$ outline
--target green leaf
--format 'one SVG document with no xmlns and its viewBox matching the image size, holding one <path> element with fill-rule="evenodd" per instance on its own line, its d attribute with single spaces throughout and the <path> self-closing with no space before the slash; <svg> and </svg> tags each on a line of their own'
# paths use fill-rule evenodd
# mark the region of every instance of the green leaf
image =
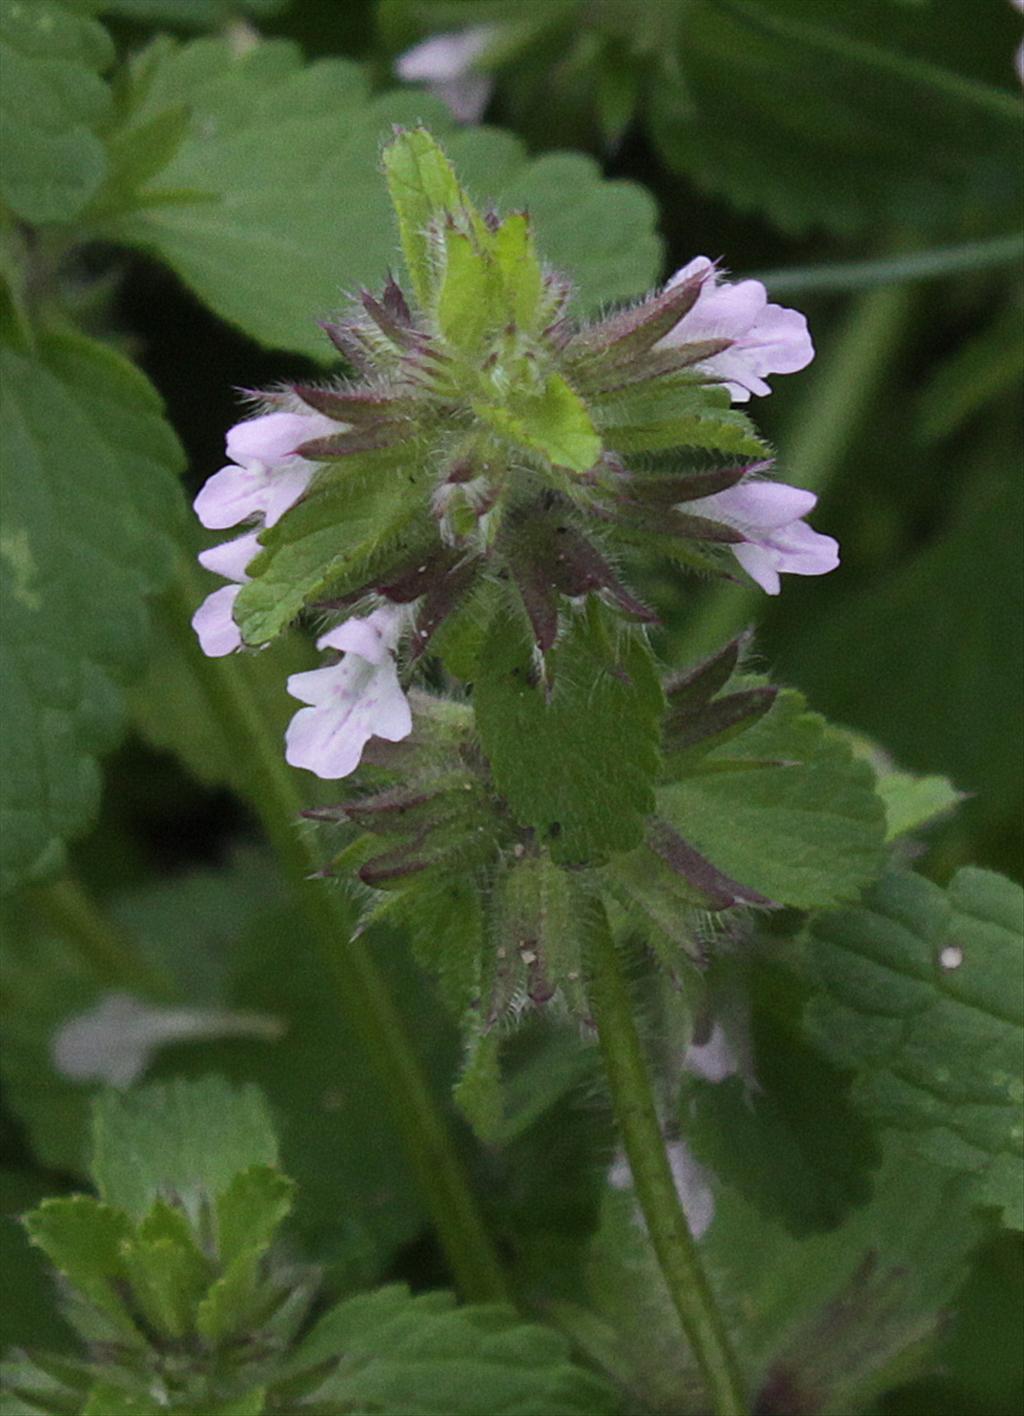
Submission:
<svg viewBox="0 0 1024 1416">
<path fill-rule="evenodd" d="M 751 1067 L 756 1083 L 738 1074 L 714 1082 L 695 1075 L 685 1077 L 680 1097 L 680 1130 L 697 1159 L 771 1221 L 798 1235 L 834 1228 L 851 1208 L 868 1200 L 871 1190 L 869 1171 L 880 1159 L 870 1129 L 849 1101 L 850 1081 L 799 1035 L 799 1005 L 791 979 L 783 983 L 782 1006 L 754 1006 L 751 1022 Z"/>
<path fill-rule="evenodd" d="M 830 730 L 819 715 L 806 712 L 803 695 L 787 690 L 780 693 L 771 711 L 737 738 L 710 752 L 694 775 L 658 790 L 658 814 L 678 829 L 693 846 L 730 877 L 780 903 L 810 910 L 846 900 L 882 871 L 886 811 L 874 790 L 873 775 L 866 763 L 857 761 L 844 736 Z M 744 770 L 725 770 L 733 764 Z"/>
<path fill-rule="evenodd" d="M 254 1166 L 275 1166 L 278 1158 L 277 1142 L 265 1102 L 256 1087 L 237 1088 L 220 1078 L 211 1077 L 198 1081 L 151 1085 L 125 1093 L 105 1092 L 94 1103 L 94 1146 L 93 1173 L 102 1198 L 140 1218 L 147 1214 L 157 1197 L 171 1197 L 184 1205 L 197 1218 L 201 1193 L 215 1199 L 226 1191 L 239 1172 Z"/>
<path fill-rule="evenodd" d="M 382 160 L 389 193 L 397 218 L 406 264 L 418 302 L 424 308 L 432 307 L 436 280 L 431 230 L 446 218 L 465 218 L 471 230 L 480 227 L 481 221 L 461 186 L 450 161 L 438 143 L 426 129 L 418 128 L 408 132 L 401 132 L 384 149 Z"/>
<path fill-rule="evenodd" d="M 994 222 L 1015 210 L 1020 201 L 1015 152 L 1019 120 L 1017 95 L 963 72 L 978 50 L 976 18 L 954 5 L 944 9 L 941 26 L 920 16 L 899 17 L 897 6 L 868 7 L 856 0 L 835 0 L 826 8 L 802 0 L 698 0 L 689 8 L 677 51 L 684 87 L 674 66 L 665 65 L 650 94 L 652 136 L 666 162 L 744 211 L 761 211 L 785 231 L 800 232 L 819 224 L 846 234 L 870 230 L 881 223 L 939 230 L 954 228 L 965 210 L 980 209 Z M 922 56 L 939 48 L 945 51 L 939 63 Z"/>
<path fill-rule="evenodd" d="M 125 1273 L 151 1324 L 168 1337 L 178 1339 L 189 1331 L 196 1305 L 210 1283 L 213 1267 L 196 1245 L 191 1226 L 184 1213 L 159 1199 L 138 1228 L 137 1236 L 122 1242 L 121 1251 Z"/>
<path fill-rule="evenodd" d="M 541 454 L 555 464 L 579 472 L 587 471 L 601 454 L 602 442 L 595 430 L 586 407 L 581 398 L 559 374 L 550 374 L 541 392 L 534 394 L 513 394 L 505 407 L 476 406 L 475 411 L 501 434 L 516 443 Z"/>
<path fill-rule="evenodd" d="M 405 464 L 410 470 L 400 476 L 393 456 L 361 459 L 367 467 L 348 467 L 323 483 L 264 536 L 265 551 L 248 567 L 252 580 L 242 588 L 233 611 L 245 639 L 254 645 L 269 641 L 294 618 L 311 598 L 341 595 L 358 588 L 397 561 L 413 559 L 419 545 L 436 542 L 436 528 L 427 525 L 414 453 Z"/>
<path fill-rule="evenodd" d="M 530 329 L 534 326 L 543 295 L 543 271 L 534 240 L 531 219 L 526 212 L 517 212 L 505 217 L 492 239 L 492 248 L 497 268 L 505 289 L 506 314 L 519 328 Z"/>
<path fill-rule="evenodd" d="M 42 339 L 34 357 L 0 346 L 3 404 L 0 432 L 5 468 L 0 572 L 3 576 L 2 670 L 6 716 L 0 883 L 5 887 L 54 872 L 63 860 L 63 841 L 81 831 L 95 813 L 100 788 L 94 755 L 111 747 L 122 723 L 118 681 L 142 669 L 146 630 L 143 596 L 159 589 L 171 573 L 170 531 L 179 521 L 180 503 L 174 477 L 182 455 L 151 384 L 113 351 L 73 334 Z"/>
<path fill-rule="evenodd" d="M 259 1270 L 259 1254 L 254 1248 L 241 1252 L 212 1286 L 196 1310 L 196 1330 L 204 1340 L 212 1345 L 224 1344 L 241 1333 L 255 1321 L 254 1301 L 258 1300 Z"/>
<path fill-rule="evenodd" d="M 123 1211 L 86 1195 L 74 1195 L 66 1198 L 48 1199 L 24 1218 L 31 1239 L 76 1287 L 114 1321 L 123 1339 L 139 1341 L 139 1335 L 125 1309 L 116 1287 L 126 1274 L 121 1245 L 132 1236 L 130 1221 Z"/>
<path fill-rule="evenodd" d="M 963 1278 L 967 1260 L 986 1232 L 958 1178 L 920 1171 L 898 1146 L 889 1146 L 871 1202 L 851 1212 L 838 1230 L 796 1239 L 724 1183 L 714 1184 L 715 1215 L 700 1243 L 703 1262 L 711 1278 L 758 1412 L 812 1410 L 827 1416 L 844 1416 L 869 1409 L 873 1396 L 918 1372 L 929 1359 L 932 1342 L 947 1320 L 947 1306 Z M 599 1329 L 602 1355 L 633 1395 L 636 1407 L 686 1416 L 705 1416 L 707 1399 L 687 1348 L 678 1341 L 677 1319 L 643 1231 L 637 1223 L 632 1195 L 610 1195 L 592 1257 L 591 1288 L 596 1305 L 611 1327 Z M 589 1327 L 578 1328 L 585 1345 Z"/>
<path fill-rule="evenodd" d="M 445 260 L 437 301 L 437 319 L 441 335 L 455 347 L 471 355 L 477 350 L 489 328 L 495 324 L 495 312 L 493 308 L 494 274 L 490 262 L 468 234 L 452 228 L 443 232 Z"/>
<path fill-rule="evenodd" d="M 944 777 L 933 775 L 920 776 L 898 769 L 886 752 L 870 739 L 860 734 L 849 731 L 845 734 L 856 756 L 870 764 L 876 775 L 876 790 L 885 805 L 887 823 L 886 840 L 892 841 L 918 832 L 954 810 L 964 796 Z"/>
<path fill-rule="evenodd" d="M 269 1245 L 276 1230 L 291 1211 L 295 1187 L 289 1178 L 268 1166 L 255 1166 L 237 1174 L 217 1199 L 218 1255 L 223 1266 L 227 1267 L 243 1254 L 260 1253 Z"/>
<path fill-rule="evenodd" d="M 676 448 L 691 448 L 745 456 L 759 456 L 765 453 L 765 443 L 756 435 L 748 418 L 736 410 L 711 406 L 702 412 L 684 413 L 659 421 L 632 424 L 616 423 L 602 429 L 606 445 L 622 453 L 661 452 Z"/>
<path fill-rule="evenodd" d="M 102 27 L 90 19 L 73 14 L 54 0 L 2 0 L 0 7 L 0 57 L 4 78 L 0 99 L 0 194 L 17 216 L 34 223 L 70 222 L 81 212 L 101 186 L 108 166 L 104 145 L 98 133 L 108 115 L 110 104 L 107 86 L 99 76 L 114 59 L 113 47 Z"/>
<path fill-rule="evenodd" d="M 977 1201 L 1004 1208 L 1007 1223 L 1024 1226 L 1020 1106 L 1024 1096 L 1019 1067 L 1024 1030 L 1024 979 L 1021 968 L 1024 928 L 1024 893 L 1012 882 L 983 870 L 963 869 L 946 890 L 911 874 L 889 874 L 866 896 L 862 906 L 817 918 L 808 931 L 810 958 L 823 990 L 809 1005 L 808 1026 L 828 1057 L 858 1073 L 851 1099 L 876 1123 L 901 1130 L 924 1159 L 973 1177 Z"/>
<path fill-rule="evenodd" d="M 503 1307 L 456 1307 L 450 1296 L 438 1291 L 413 1297 L 403 1287 L 389 1287 L 345 1301 L 326 1314 L 301 1345 L 294 1360 L 297 1371 L 330 1361 L 339 1363 L 316 1392 L 316 1399 L 330 1409 L 403 1412 L 407 1416 L 430 1416 L 442 1410 L 449 1416 L 478 1416 L 482 1411 L 533 1416 L 608 1416 L 618 1408 L 613 1394 L 603 1383 L 571 1362 L 567 1342 L 553 1330 L 521 1321 Z"/>
<path fill-rule="evenodd" d="M 641 291 L 656 279 L 661 257 L 652 198 L 635 184 L 603 181 L 594 162 L 580 155 L 553 155 L 531 160 L 515 137 L 489 130 L 456 131 L 444 106 L 423 93 L 397 92 L 371 98 L 357 66 L 333 58 L 303 67 L 293 46 L 272 40 L 240 55 L 221 39 L 163 48 L 137 121 L 186 103 L 192 114 L 190 131 L 153 190 L 186 198 L 173 204 L 154 205 L 109 222 L 109 237 L 146 249 L 166 261 L 217 314 L 263 343 L 329 361 L 334 354 L 313 321 L 337 308 L 339 289 L 379 285 L 394 256 L 394 221 L 378 168 L 380 140 L 392 124 L 427 121 L 447 146 L 451 160 L 468 189 L 510 208 L 530 207 L 545 257 L 576 277 L 585 308 Z"/>
<path fill-rule="evenodd" d="M 548 656 L 553 680 L 549 698 L 536 678 L 532 640 L 524 619 L 498 613 L 483 650 L 474 693 L 476 723 L 498 787 L 521 822 L 534 828 L 557 862 L 578 863 L 612 851 L 631 849 L 641 842 L 643 819 L 654 806 L 653 781 L 658 765 L 658 745 L 664 701 L 651 653 L 642 637 L 611 621 L 592 599 Z M 578 750 L 584 732 L 588 750 L 585 756 Z"/>
<path fill-rule="evenodd" d="M 1007 868 L 1016 868 L 1024 760 L 1006 726 L 1024 716 L 1024 620 L 1018 612 L 1019 550 L 1024 534 L 1024 505 L 1019 480 L 1006 477 L 1000 466 L 1011 453 L 1007 446 L 965 466 L 961 498 L 930 543 L 886 574 L 891 555 L 877 574 L 823 604 L 819 614 L 805 621 L 782 657 L 782 671 L 802 685 L 827 714 L 876 738 L 908 770 L 946 773 L 962 791 L 974 794 L 958 814 L 957 825 L 982 827 Z M 962 845 L 960 860 L 974 852 Z M 831 651 L 836 643 L 844 645 L 842 655 Z"/>
</svg>

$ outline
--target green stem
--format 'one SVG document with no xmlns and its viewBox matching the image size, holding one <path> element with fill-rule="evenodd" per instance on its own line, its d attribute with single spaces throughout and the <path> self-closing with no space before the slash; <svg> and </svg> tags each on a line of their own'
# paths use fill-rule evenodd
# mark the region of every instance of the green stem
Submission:
<svg viewBox="0 0 1024 1416">
<path fill-rule="evenodd" d="M 809 266 L 783 268 L 756 273 L 752 277 L 765 285 L 772 297 L 812 292 L 833 293 L 856 292 L 872 286 L 890 285 L 966 274 L 1006 265 L 1019 266 L 1024 252 L 1024 241 L 1018 232 L 949 246 L 890 255 L 864 261 L 823 263 Z"/>
<path fill-rule="evenodd" d="M 684 1332 L 704 1376 L 716 1416 L 744 1416 L 748 1409 L 743 1379 L 712 1290 L 705 1275 L 676 1190 L 655 1105 L 653 1092 L 634 1019 L 632 1000 L 609 929 L 596 930 L 593 985 L 598 1034 L 613 1101 L 633 1179 L 635 1191 L 663 1277 Z"/>
<path fill-rule="evenodd" d="M 867 414 L 884 371 L 902 339 L 913 304 L 914 294 L 905 287 L 893 286 L 859 296 L 826 353 L 786 436 L 782 440 L 778 467 L 784 480 L 822 495 L 847 452 L 863 417 Z M 673 662 L 686 662 L 710 653 L 764 612 L 764 594 L 755 587 L 723 584 L 707 592 L 699 612 L 673 646 Z"/>
<path fill-rule="evenodd" d="M 111 987 L 136 990 L 149 996 L 167 997 L 174 991 L 168 975 L 144 960 L 74 879 L 65 878 L 33 892 L 31 900 L 38 913 L 55 932 L 74 949 L 99 981 Z"/>
<path fill-rule="evenodd" d="M 465 1297 L 479 1301 L 508 1301 L 507 1283 L 458 1153 L 388 989 L 363 941 L 353 936 L 354 914 L 350 900 L 336 886 L 310 878 L 322 865 L 309 834 L 300 829 L 299 815 L 304 803 L 293 775 L 283 759 L 283 743 L 267 729 L 251 679 L 252 665 L 242 655 L 229 659 L 203 661 L 200 673 L 211 710 L 232 753 L 246 764 L 249 797 L 258 812 L 272 844 L 295 889 L 315 943 L 336 986 L 338 1001 L 361 1038 L 380 1076 L 410 1162 L 430 1210 L 456 1282 Z M 181 575 L 176 587 L 177 621 L 186 629 L 198 596 L 190 579 Z M 190 658 L 199 657 L 194 644 L 189 645 Z"/>
</svg>

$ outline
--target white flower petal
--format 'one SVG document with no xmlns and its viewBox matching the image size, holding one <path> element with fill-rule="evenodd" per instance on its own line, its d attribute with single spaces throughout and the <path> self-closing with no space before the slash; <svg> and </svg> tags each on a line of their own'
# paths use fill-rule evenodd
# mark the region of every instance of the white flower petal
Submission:
<svg viewBox="0 0 1024 1416">
<path fill-rule="evenodd" d="M 778 567 L 782 572 L 804 575 L 816 575 L 828 573 L 837 568 L 840 563 L 838 542 L 834 538 L 817 532 L 807 525 L 797 522 L 772 536 L 771 544 L 779 555 Z"/>
<path fill-rule="evenodd" d="M 266 468 L 257 463 L 252 469 L 230 464 L 211 476 L 195 498 L 193 505 L 200 522 L 209 529 L 223 529 L 231 527 L 262 513 L 265 501 Z"/>
<path fill-rule="evenodd" d="M 158 1049 L 168 1042 L 198 1041 L 230 1036 L 247 1036 L 272 1041 L 280 1037 L 284 1029 L 278 1019 L 261 1014 L 206 1008 L 166 1008 L 153 1006 L 125 993 L 112 993 L 104 996 L 94 1008 L 68 1018 L 54 1035 L 50 1047 L 56 1072 L 75 1081 L 103 1081 L 115 1087 L 128 1087 L 144 1074 Z"/>
<path fill-rule="evenodd" d="M 315 438 L 328 435 L 342 430 L 342 426 L 320 413 L 300 414 L 285 412 L 272 412 L 235 424 L 227 434 L 227 455 L 242 466 L 255 462 L 266 464 L 277 464 L 293 456 L 300 445 Z"/>
<path fill-rule="evenodd" d="M 209 657 L 222 657 L 242 648 L 241 634 L 233 618 L 233 607 L 241 586 L 234 584 L 221 587 L 207 596 L 194 614 L 191 622 L 203 652 Z"/>
<path fill-rule="evenodd" d="M 775 561 L 775 556 L 771 550 L 758 544 L 745 543 L 729 547 L 742 567 L 761 588 L 769 595 L 774 596 L 780 594 L 781 584 Z"/>
<path fill-rule="evenodd" d="M 272 527 L 305 492 L 316 470 L 316 465 L 296 457 L 288 463 L 272 469 L 266 483 L 262 508 L 266 527 Z"/>
<path fill-rule="evenodd" d="M 716 339 L 730 339 L 730 347 L 700 363 L 699 368 L 709 377 L 725 384 L 734 402 L 747 402 L 752 393 L 763 396 L 771 391 L 764 377 L 769 374 L 795 372 L 809 364 L 815 353 L 803 314 L 768 302 L 766 288 L 758 281 L 748 280 L 733 284 L 724 280 L 707 257 L 698 256 L 669 280 L 667 289 L 694 277 L 706 277 L 694 305 L 660 343 L 670 347 Z"/>
<path fill-rule="evenodd" d="M 353 653 L 373 664 L 381 664 L 389 653 L 389 649 L 380 632 L 373 624 L 371 618 L 351 618 L 318 638 L 316 646 L 320 649 L 332 648 Z"/>
<path fill-rule="evenodd" d="M 457 79 L 428 84 L 428 91 L 444 104 L 457 122 L 461 124 L 474 124 L 480 122 L 488 105 L 494 86 L 494 81 L 489 74 L 468 73 Z"/>
<path fill-rule="evenodd" d="M 341 662 L 288 678 L 288 692 L 309 706 L 296 713 L 286 733 L 286 761 L 330 780 L 349 775 L 358 765 L 365 745 L 373 735 L 395 742 L 407 737 L 412 729 L 411 711 L 399 681 L 393 651 L 407 612 L 400 606 L 383 605 L 365 619 L 351 618 L 319 638 L 317 646 L 344 650 Z"/>
<path fill-rule="evenodd" d="M 415 45 L 399 56 L 395 62 L 395 71 L 402 80 L 440 83 L 461 78 L 483 54 L 499 32 L 497 26 L 481 25 L 460 30 L 438 33 Z"/>
<path fill-rule="evenodd" d="M 701 500 L 699 504 L 707 509 L 706 513 L 735 526 L 742 531 L 756 534 L 762 531 L 784 526 L 808 514 L 816 505 L 817 497 L 809 491 L 782 483 L 747 479 L 732 487 Z"/>
<path fill-rule="evenodd" d="M 351 720 L 351 715 L 334 717 L 320 707 L 308 707 L 300 710 L 292 719 L 286 731 L 286 760 L 290 765 L 310 771 L 323 779 L 338 779 L 350 775 L 358 766 L 364 746 L 372 734 L 372 730 L 363 722 Z"/>
<path fill-rule="evenodd" d="M 242 583 L 248 580 L 246 569 L 249 564 L 261 550 L 258 531 L 254 531 L 209 548 L 199 554 L 198 561 L 204 568 L 229 580 Z"/>
</svg>

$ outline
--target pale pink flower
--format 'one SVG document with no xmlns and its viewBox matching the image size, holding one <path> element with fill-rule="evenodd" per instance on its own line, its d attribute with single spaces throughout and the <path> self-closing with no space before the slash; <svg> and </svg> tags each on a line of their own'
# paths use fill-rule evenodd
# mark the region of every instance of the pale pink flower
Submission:
<svg viewBox="0 0 1024 1416">
<path fill-rule="evenodd" d="M 342 431 L 344 426 L 319 413 L 299 414 L 278 411 L 236 424 L 227 435 L 227 454 L 233 461 L 209 478 L 194 501 L 194 508 L 202 525 L 221 530 L 258 517 L 269 528 L 294 504 L 307 488 L 317 465 L 298 456 L 295 450 L 305 442 Z"/>
<path fill-rule="evenodd" d="M 496 26 L 480 25 L 461 30 L 435 34 L 401 54 L 395 62 L 395 70 L 399 77 L 408 82 L 424 82 L 431 93 L 445 104 L 458 122 L 475 123 L 482 117 L 493 88 L 493 81 L 489 74 L 475 71 L 474 66 L 486 51 L 499 32 Z"/>
<path fill-rule="evenodd" d="M 242 637 L 233 617 L 234 604 L 242 584 L 249 580 L 245 569 L 260 551 L 259 532 L 253 531 L 210 548 L 198 556 L 201 565 L 235 583 L 221 587 L 210 594 L 197 609 L 191 621 L 203 651 L 208 657 L 221 657 L 242 648 Z"/>
<path fill-rule="evenodd" d="M 666 289 L 695 278 L 703 278 L 696 303 L 660 343 L 661 348 L 724 339 L 732 341 L 728 348 L 699 363 L 696 367 L 728 388 L 732 402 L 748 402 L 751 394 L 766 395 L 772 392 L 765 378 L 766 374 L 797 372 L 807 366 L 815 356 L 805 317 L 797 311 L 768 302 L 765 287 L 757 280 L 745 280 L 735 284 L 725 281 L 708 256 L 697 256 L 669 280 Z"/>
<path fill-rule="evenodd" d="M 358 767 L 366 743 L 374 736 L 396 743 L 409 735 L 412 729 L 411 710 L 398 678 L 394 652 L 408 613 L 402 607 L 386 604 L 372 612 L 366 619 L 352 618 L 318 638 L 317 648 L 344 650 L 344 657 L 336 664 L 288 677 L 288 693 L 308 705 L 295 714 L 286 732 L 286 761 L 326 779 L 344 778 Z"/>
<path fill-rule="evenodd" d="M 748 480 L 710 496 L 685 503 L 683 509 L 725 524 L 742 533 L 746 540 L 730 547 L 740 564 L 767 594 L 776 595 L 780 590 L 780 574 L 818 575 L 830 572 L 839 565 L 839 546 L 833 538 L 816 532 L 803 521 L 816 504 L 817 498 L 812 492 L 780 483 Z"/>
</svg>

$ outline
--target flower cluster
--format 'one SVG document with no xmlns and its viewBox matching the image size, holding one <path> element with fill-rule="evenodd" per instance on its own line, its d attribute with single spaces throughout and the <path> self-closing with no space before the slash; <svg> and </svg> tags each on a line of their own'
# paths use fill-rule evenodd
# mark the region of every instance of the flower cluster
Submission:
<svg viewBox="0 0 1024 1416">
<path fill-rule="evenodd" d="M 696 257 L 645 302 L 578 328 L 567 315 L 571 286 L 539 261 L 526 215 L 479 215 L 429 136 L 418 130 L 384 153 L 393 193 L 410 189 L 403 162 L 434 164 L 435 209 L 399 215 L 414 299 L 390 280 L 379 298 L 365 291 L 350 314 L 323 327 L 357 376 L 318 386 L 299 384 L 265 394 L 266 412 L 232 428 L 226 444 L 231 463 L 212 476 L 195 501 L 196 514 L 209 529 L 244 528 L 241 534 L 202 553 L 200 563 L 229 581 L 200 605 L 193 622 L 204 652 L 217 656 L 265 643 L 304 607 L 344 617 L 318 639 L 318 648 L 340 654 L 326 667 L 290 678 L 288 691 L 304 704 L 287 731 L 287 760 L 328 779 L 350 775 L 373 736 L 395 743 L 411 733 L 412 717 L 399 675 L 400 656 L 410 672 L 441 626 L 456 621 L 488 586 L 505 586 L 529 621 L 541 660 L 556 645 L 574 602 L 596 595 L 626 620 L 651 622 L 655 617 L 621 579 L 617 564 L 640 549 L 723 574 L 727 552 L 766 593 L 778 594 L 781 574 L 821 575 L 838 565 L 837 543 L 806 526 L 814 495 L 770 479 L 764 446 L 737 406 L 770 392 L 767 376 L 805 368 L 814 352 L 803 315 L 771 303 L 759 281 L 728 282 L 709 257 Z"/>
</svg>

